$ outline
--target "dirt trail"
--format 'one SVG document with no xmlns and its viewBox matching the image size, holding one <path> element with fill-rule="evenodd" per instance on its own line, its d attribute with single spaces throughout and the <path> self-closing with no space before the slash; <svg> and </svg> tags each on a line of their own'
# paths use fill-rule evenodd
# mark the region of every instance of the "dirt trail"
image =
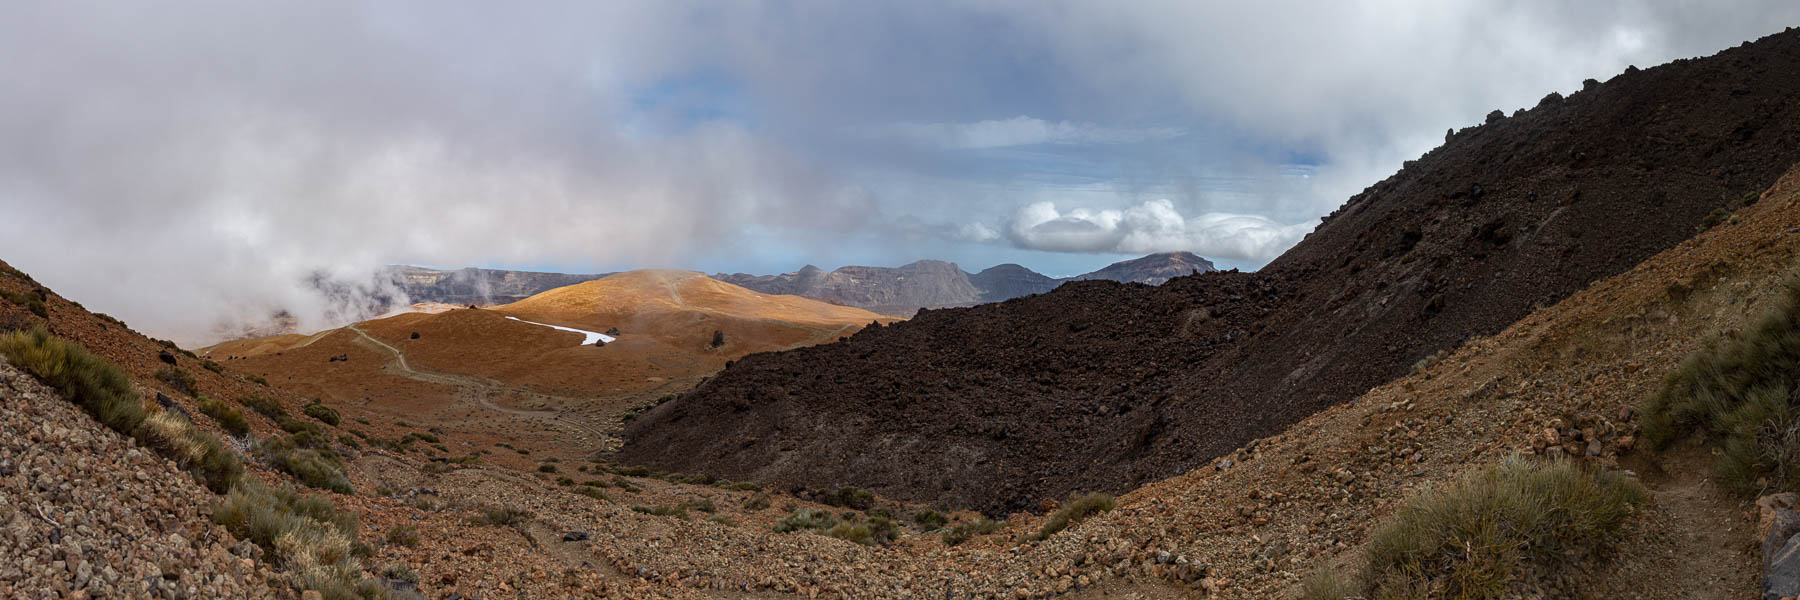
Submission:
<svg viewBox="0 0 1800 600">
<path fill-rule="evenodd" d="M 1758 583 L 1755 570 L 1742 567 L 1757 564 L 1761 560 L 1741 511 L 1742 501 L 1733 497 L 1711 478 L 1716 462 L 1708 446 L 1692 439 L 1678 448 L 1658 456 L 1640 454 L 1623 465 L 1638 471 L 1654 495 L 1650 516 L 1656 527 L 1641 533 L 1645 539 L 1633 541 L 1627 549 L 1647 541 L 1668 551 L 1660 555 L 1643 557 L 1644 561 L 1630 561 L 1608 575 L 1603 585 L 1619 590 L 1641 590 L 1643 580 L 1660 580 L 1666 585 L 1654 597 L 1676 599 L 1729 599 L 1757 597 Z"/>
<path fill-rule="evenodd" d="M 378 349 L 393 354 L 394 360 L 383 368 L 401 376 L 425 382 L 449 386 L 458 390 L 458 397 L 472 402 L 484 409 L 529 419 L 543 420 L 573 429 L 582 434 L 578 440 L 584 448 L 601 449 L 609 436 L 602 431 L 556 411 L 523 409 L 504 406 L 492 402 L 491 397 L 509 393 L 559 402 L 566 406 L 579 406 L 585 399 L 557 396 L 509 387 L 503 383 L 472 376 L 417 369 L 410 366 L 402 350 L 365 332 L 353 323 L 345 328 L 359 336 L 356 342 L 372 349 Z"/>
</svg>

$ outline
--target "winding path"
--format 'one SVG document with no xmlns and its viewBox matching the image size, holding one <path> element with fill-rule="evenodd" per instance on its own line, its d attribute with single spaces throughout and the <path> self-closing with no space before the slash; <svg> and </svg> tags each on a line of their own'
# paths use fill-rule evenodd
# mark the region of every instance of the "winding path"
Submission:
<svg viewBox="0 0 1800 600">
<path fill-rule="evenodd" d="M 417 369 L 410 366 L 402 350 L 372 335 L 353 324 L 345 327 L 360 336 L 358 342 L 384 350 L 392 354 L 395 359 L 388 365 L 397 375 L 424 382 L 455 387 L 460 393 L 484 409 L 520 417 L 547 420 L 572 428 L 592 438 L 587 443 L 599 448 L 607 435 L 601 431 L 555 411 L 512 408 L 493 403 L 488 398 L 496 393 L 509 392 L 559 401 L 571 405 L 584 399 L 557 396 L 510 387 L 503 383 L 473 376 Z"/>
</svg>

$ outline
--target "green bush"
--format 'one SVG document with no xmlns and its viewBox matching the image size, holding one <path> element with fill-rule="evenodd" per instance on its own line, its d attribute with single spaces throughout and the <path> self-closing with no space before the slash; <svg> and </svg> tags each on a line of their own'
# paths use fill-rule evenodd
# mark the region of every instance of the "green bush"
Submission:
<svg viewBox="0 0 1800 600">
<path fill-rule="evenodd" d="M 219 374 L 223 374 L 225 370 L 223 366 L 216 362 L 209 359 L 202 360 L 201 366 L 207 370 Z"/>
<path fill-rule="evenodd" d="M 1111 510 L 1115 505 L 1115 499 L 1109 494 L 1094 493 L 1080 496 L 1072 495 L 1045 523 L 1031 539 L 1042 540 L 1092 515 Z"/>
<path fill-rule="evenodd" d="M 756 511 L 765 510 L 771 506 L 771 496 L 766 493 L 757 493 L 745 501 L 744 506 L 746 510 Z"/>
<path fill-rule="evenodd" d="M 272 420 L 287 416 L 285 409 L 277 399 L 271 396 L 256 394 L 241 397 L 239 403 Z"/>
<path fill-rule="evenodd" d="M 250 433 L 250 426 L 246 417 L 242 411 L 222 401 L 206 397 L 200 397 L 197 404 L 201 412 L 217 421 L 223 429 L 235 436 L 241 437 Z"/>
<path fill-rule="evenodd" d="M 383 571 L 383 576 L 388 579 L 406 582 L 416 584 L 419 580 L 418 575 L 409 567 L 403 564 L 396 564 L 386 567 Z"/>
<path fill-rule="evenodd" d="M 303 414 L 331 426 L 337 426 L 341 421 L 339 413 L 333 409 L 322 404 L 316 403 L 311 403 L 303 407 Z"/>
<path fill-rule="evenodd" d="M 598 489 L 584 485 L 576 487 L 573 492 L 598 500 L 605 502 L 611 502 L 611 500 L 605 493 Z"/>
<path fill-rule="evenodd" d="M 929 529 L 936 529 L 941 528 L 948 524 L 949 520 L 948 516 L 937 510 L 928 509 L 916 512 L 913 516 L 913 520 L 920 525 Z"/>
<path fill-rule="evenodd" d="M 276 564 L 293 571 L 292 583 L 297 589 L 319 591 L 326 599 L 377 598 L 417 598 L 417 594 L 399 594 L 372 580 L 363 580 L 360 562 L 357 557 L 356 520 L 352 514 L 340 511 L 328 500 L 314 496 L 303 496 L 290 489 L 273 489 L 251 480 L 244 480 L 232 488 L 229 495 L 213 508 L 212 520 L 240 539 L 248 540 L 264 549 Z"/>
<path fill-rule="evenodd" d="M 341 460 L 328 450 L 306 447 L 311 436 L 296 435 L 289 438 L 271 440 L 263 444 L 259 450 L 277 468 L 288 473 L 307 486 L 352 495 L 354 490 L 343 470 Z"/>
<path fill-rule="evenodd" d="M 420 537 L 416 526 L 409 524 L 401 524 L 390 529 L 386 535 L 386 540 L 388 543 L 402 546 L 409 548 L 417 548 L 420 543 Z"/>
<path fill-rule="evenodd" d="M 1323 568 L 1313 572 L 1302 580 L 1301 600 L 1345 600 L 1352 597 L 1354 593 L 1354 587 L 1341 576 L 1336 570 L 1329 568 Z"/>
<path fill-rule="evenodd" d="M 1744 333 L 1711 339 L 1665 378 L 1661 390 L 1646 402 L 1641 427 L 1646 442 L 1653 448 L 1663 449 L 1679 439 L 1698 432 L 1723 445 L 1719 477 L 1728 487 L 1741 494 L 1755 494 L 1767 487 L 1790 490 L 1800 488 L 1800 419 L 1795 419 L 1795 391 L 1800 388 L 1800 278 L 1788 280 L 1774 306 Z"/>
<path fill-rule="evenodd" d="M 558 470 L 556 466 L 551 464 L 542 464 L 537 468 L 538 472 L 543 473 L 556 473 Z"/>
<path fill-rule="evenodd" d="M 824 533 L 830 537 L 842 539 L 864 545 L 874 546 L 886 543 L 898 537 L 899 529 L 897 524 L 891 519 L 884 517 L 873 517 L 865 522 L 840 522 Z"/>
<path fill-rule="evenodd" d="M 154 374 L 155 378 L 167 384 L 172 388 L 181 393 L 188 396 L 197 396 L 197 382 L 191 374 L 184 369 L 178 367 L 168 366 L 157 370 Z"/>
<path fill-rule="evenodd" d="M 960 545 L 976 535 L 984 535 L 993 533 L 999 530 L 1005 523 L 978 517 L 971 521 L 959 524 L 943 533 L 941 537 L 943 542 L 947 545 L 952 546 Z"/>
<path fill-rule="evenodd" d="M 485 525 L 500 526 L 512 526 L 520 523 L 530 518 L 530 513 L 522 510 L 511 508 L 483 508 L 478 516 L 471 519 L 473 523 Z"/>
<path fill-rule="evenodd" d="M 1515 457 L 1412 498 L 1370 536 L 1359 584 L 1367 598 L 1446 597 L 1480 599 L 1505 597 L 1509 586 L 1526 574 L 1528 565 L 1546 569 L 1585 555 L 1614 541 L 1626 520 L 1648 501 L 1642 486 L 1619 475 L 1579 467 L 1567 462 L 1531 463 Z"/>
<path fill-rule="evenodd" d="M 10 363 L 34 376 L 69 400 L 78 404 L 103 424 L 121 433 L 133 435 L 146 416 L 146 411 L 125 373 L 104 359 L 69 341 L 49 335 L 47 331 L 40 327 L 32 330 L 0 334 L 0 355 L 4 355 Z"/>
<path fill-rule="evenodd" d="M 826 494 L 820 501 L 830 506 L 841 507 L 846 507 L 859 510 L 866 510 L 874 505 L 874 495 L 866 490 L 850 486 L 844 486 L 835 492 Z"/>
<path fill-rule="evenodd" d="M 632 510 L 636 512 L 658 516 L 670 516 L 683 519 L 688 518 L 687 511 L 690 506 L 685 502 L 672 505 L 644 506 L 633 506 Z"/>
<path fill-rule="evenodd" d="M 241 462 L 215 437 L 195 427 L 184 418 L 167 411 L 157 410 L 142 422 L 137 432 L 137 437 L 199 478 L 214 493 L 226 493 L 243 474 Z"/>
<path fill-rule="evenodd" d="M 762 490 L 762 486 L 753 482 L 719 482 L 714 485 L 724 490 L 741 491 L 749 491 L 756 492 Z"/>
<path fill-rule="evenodd" d="M 248 375 L 244 378 L 249 381 L 265 387 L 269 385 L 268 381 L 264 377 L 257 375 Z"/>
<path fill-rule="evenodd" d="M 802 509 L 793 513 L 779 521 L 774 527 L 774 531 L 778 533 L 785 533 L 803 530 L 829 530 L 838 524 L 837 519 L 828 511 L 824 510 Z"/>
</svg>

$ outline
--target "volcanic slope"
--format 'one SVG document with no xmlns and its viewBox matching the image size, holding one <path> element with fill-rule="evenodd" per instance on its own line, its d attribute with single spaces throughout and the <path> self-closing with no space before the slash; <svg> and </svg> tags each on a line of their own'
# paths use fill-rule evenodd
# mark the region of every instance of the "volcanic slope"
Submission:
<svg viewBox="0 0 1800 600">
<path fill-rule="evenodd" d="M 1753 199 L 1800 156 L 1800 33 L 1789 31 L 1707 57 L 1627 72 L 1564 98 L 1555 93 L 1509 118 L 1497 111 L 1482 125 L 1446 134 L 1446 143 L 1352 198 L 1306 239 L 1258 273 L 1224 272 L 1177 278 L 1160 287 L 1096 281 L 1068 283 L 1048 294 L 970 308 L 926 311 L 904 324 L 865 330 L 849 342 L 748 357 L 695 390 L 632 424 L 620 459 L 665 469 L 806 485 L 860 485 L 900 498 L 1003 510 L 1021 508 L 1080 489 L 1122 490 L 1181 472 L 1407 372 L 1418 361 L 1473 336 L 1492 334 L 1518 318 L 1686 239 L 1710 219 Z"/>
</svg>

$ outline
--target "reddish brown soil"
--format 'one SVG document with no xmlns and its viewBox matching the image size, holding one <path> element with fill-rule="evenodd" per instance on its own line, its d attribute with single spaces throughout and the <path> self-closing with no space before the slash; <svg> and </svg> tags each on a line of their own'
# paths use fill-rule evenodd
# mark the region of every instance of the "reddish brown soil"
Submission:
<svg viewBox="0 0 1800 600">
<path fill-rule="evenodd" d="M 1120 490 L 1181 472 L 1406 373 L 1416 361 L 1468 338 L 1489 333 L 1690 237 L 1711 212 L 1743 205 L 1800 156 L 1800 34 L 1789 31 L 1709 57 L 1628 72 L 1566 98 L 1552 97 L 1524 113 L 1456 133 L 1444 145 L 1352 198 L 1308 238 L 1259 273 L 1217 273 L 1177 279 L 1160 288 L 1099 282 L 1066 285 L 1051 293 L 980 307 L 924 312 L 908 323 L 862 332 L 847 343 L 750 356 L 694 391 L 632 425 L 621 459 L 665 469 L 815 486 L 854 484 L 902 498 L 1008 510 L 1081 489 Z"/>
</svg>

